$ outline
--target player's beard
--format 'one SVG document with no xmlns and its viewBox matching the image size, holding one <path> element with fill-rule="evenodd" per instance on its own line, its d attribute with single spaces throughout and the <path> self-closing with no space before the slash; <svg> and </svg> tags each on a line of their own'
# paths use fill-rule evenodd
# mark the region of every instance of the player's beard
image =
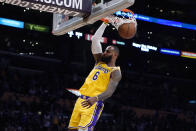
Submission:
<svg viewBox="0 0 196 131">
<path fill-rule="evenodd" d="M 102 56 L 101 61 L 107 64 L 110 62 L 111 62 L 112 56 L 113 55 L 109 56 Z"/>
</svg>

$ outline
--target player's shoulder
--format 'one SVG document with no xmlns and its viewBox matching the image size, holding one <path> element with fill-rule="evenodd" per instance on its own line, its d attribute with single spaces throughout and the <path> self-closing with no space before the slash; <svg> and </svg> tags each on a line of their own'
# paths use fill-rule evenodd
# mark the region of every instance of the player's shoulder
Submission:
<svg viewBox="0 0 196 131">
<path fill-rule="evenodd" d="M 111 67 L 112 71 L 112 75 L 113 74 L 121 75 L 121 71 L 120 66 L 114 66 L 116 67 Z"/>
<path fill-rule="evenodd" d="M 111 76 L 111 78 L 116 80 L 119 81 L 121 80 L 122 76 L 121 72 L 120 67 L 116 67 L 116 69 L 112 71 Z"/>
</svg>

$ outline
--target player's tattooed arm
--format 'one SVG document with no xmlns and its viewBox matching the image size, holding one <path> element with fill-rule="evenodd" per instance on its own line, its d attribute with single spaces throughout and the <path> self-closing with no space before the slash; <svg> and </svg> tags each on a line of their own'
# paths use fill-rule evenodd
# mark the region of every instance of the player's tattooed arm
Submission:
<svg viewBox="0 0 196 131">
<path fill-rule="evenodd" d="M 104 100 L 112 96 L 112 95 L 116 89 L 118 84 L 122 77 L 120 70 L 117 70 L 111 73 L 111 77 L 107 88 L 106 91 L 99 95 L 98 94 L 98 98 L 97 96 L 98 100 Z"/>
</svg>

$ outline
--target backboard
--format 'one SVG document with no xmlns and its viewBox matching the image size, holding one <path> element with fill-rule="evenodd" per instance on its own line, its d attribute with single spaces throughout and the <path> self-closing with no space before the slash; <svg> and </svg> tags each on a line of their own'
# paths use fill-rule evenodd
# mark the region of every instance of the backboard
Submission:
<svg viewBox="0 0 196 131">
<path fill-rule="evenodd" d="M 104 4 L 103 1 L 95 6 L 92 6 L 91 12 L 90 16 L 89 14 L 84 14 L 83 12 L 83 15 L 78 14 L 74 16 L 71 13 L 67 15 L 53 13 L 53 29 L 52 33 L 55 35 L 62 35 L 68 32 L 79 28 L 88 24 L 92 24 L 97 21 L 115 12 L 129 7 L 133 5 L 135 0 L 112 0 Z"/>
<path fill-rule="evenodd" d="M 92 7 L 92 0 L 0 0 L 1 3 L 4 3 L 19 6 L 24 8 L 28 8 L 36 10 L 38 10 L 51 13 L 60 14 L 75 16 L 85 16 L 90 15 Z"/>
</svg>

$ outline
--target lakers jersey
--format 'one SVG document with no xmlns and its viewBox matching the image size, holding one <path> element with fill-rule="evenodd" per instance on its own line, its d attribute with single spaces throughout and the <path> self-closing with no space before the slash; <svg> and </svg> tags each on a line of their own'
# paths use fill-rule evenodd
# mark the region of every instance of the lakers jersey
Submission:
<svg viewBox="0 0 196 131">
<path fill-rule="evenodd" d="M 81 90 L 79 90 L 82 95 L 92 97 L 99 95 L 104 92 L 107 88 L 107 86 L 110 80 L 110 75 L 112 71 L 116 70 L 120 70 L 120 67 L 110 67 L 106 64 L 102 62 L 99 62 L 93 69 L 88 76 L 85 81 L 83 85 L 80 89 Z"/>
</svg>

